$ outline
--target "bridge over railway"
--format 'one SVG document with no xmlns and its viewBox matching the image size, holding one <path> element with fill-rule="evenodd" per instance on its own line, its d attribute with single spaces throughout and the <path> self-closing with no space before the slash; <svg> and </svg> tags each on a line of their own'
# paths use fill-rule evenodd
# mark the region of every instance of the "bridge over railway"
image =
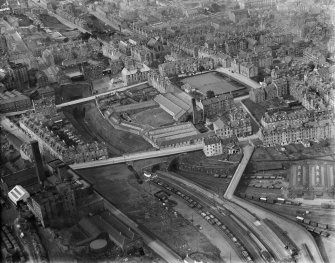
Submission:
<svg viewBox="0 0 335 263">
<path fill-rule="evenodd" d="M 114 94 L 117 92 L 124 91 L 131 88 L 137 87 L 142 85 L 147 84 L 147 81 L 139 83 L 133 85 L 127 86 L 122 87 L 111 90 L 103 93 L 97 94 L 87 97 L 70 101 L 59 104 L 56 105 L 56 108 L 59 109 L 69 106 L 86 102 L 94 100 L 97 98 L 105 96 L 110 94 Z"/>
<path fill-rule="evenodd" d="M 105 160 L 100 160 L 82 163 L 79 163 L 70 165 L 71 168 L 76 170 L 95 167 L 108 165 L 113 164 L 124 163 L 133 161 L 153 158 L 172 155 L 182 153 L 194 151 L 203 149 L 203 145 L 201 144 L 196 144 L 192 145 L 189 145 L 180 147 L 164 149 L 159 150 L 155 151 L 137 152 L 138 153 L 125 154 L 121 156 L 107 159 Z"/>
</svg>

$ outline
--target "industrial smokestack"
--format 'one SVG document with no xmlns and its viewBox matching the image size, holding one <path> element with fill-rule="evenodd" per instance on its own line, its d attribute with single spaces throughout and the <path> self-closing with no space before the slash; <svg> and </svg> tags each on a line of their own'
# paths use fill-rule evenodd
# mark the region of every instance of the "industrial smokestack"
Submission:
<svg viewBox="0 0 335 263">
<path fill-rule="evenodd" d="M 34 157 L 36 172 L 38 179 L 39 184 L 42 184 L 45 178 L 44 171 L 43 163 L 39 148 L 38 141 L 34 140 L 35 141 L 31 141 L 31 145 L 32 151 Z"/>
<path fill-rule="evenodd" d="M 197 124 L 197 116 L 196 103 L 195 98 L 192 98 L 192 102 L 193 114 L 193 124 Z"/>
</svg>

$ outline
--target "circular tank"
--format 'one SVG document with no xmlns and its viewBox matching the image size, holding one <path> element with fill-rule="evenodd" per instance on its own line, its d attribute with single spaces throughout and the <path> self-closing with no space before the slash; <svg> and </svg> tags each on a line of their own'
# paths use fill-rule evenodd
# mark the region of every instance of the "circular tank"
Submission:
<svg viewBox="0 0 335 263">
<path fill-rule="evenodd" d="M 104 252 L 106 249 L 108 244 L 106 240 L 104 239 L 99 239 L 92 241 L 90 244 L 90 249 L 92 252 L 99 253 Z"/>
</svg>

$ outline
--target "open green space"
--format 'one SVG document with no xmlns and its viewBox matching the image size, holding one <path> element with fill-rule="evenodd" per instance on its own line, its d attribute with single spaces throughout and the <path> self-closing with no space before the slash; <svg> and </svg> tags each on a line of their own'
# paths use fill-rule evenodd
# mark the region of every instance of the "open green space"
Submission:
<svg viewBox="0 0 335 263">
<path fill-rule="evenodd" d="M 171 115 L 170 115 L 162 109 L 160 108 L 155 108 L 153 109 L 148 109 L 137 113 L 133 115 L 131 115 L 131 119 L 135 122 L 144 125 L 149 125 L 153 127 L 160 127 L 165 125 L 172 124 L 175 122 L 172 117 Z"/>
<path fill-rule="evenodd" d="M 189 77 L 187 77 L 181 80 L 184 84 L 188 83 L 192 87 L 197 89 L 204 95 L 206 95 L 206 92 L 210 90 L 214 91 L 215 94 L 223 94 L 246 89 L 246 87 L 232 79 L 229 78 L 217 72 L 209 72 L 211 73 L 207 73 Z"/>
<path fill-rule="evenodd" d="M 56 18 L 47 14 L 40 14 L 39 17 L 42 22 L 46 28 L 47 27 L 53 28 L 57 30 L 67 30 L 70 28 L 63 24 Z"/>
</svg>

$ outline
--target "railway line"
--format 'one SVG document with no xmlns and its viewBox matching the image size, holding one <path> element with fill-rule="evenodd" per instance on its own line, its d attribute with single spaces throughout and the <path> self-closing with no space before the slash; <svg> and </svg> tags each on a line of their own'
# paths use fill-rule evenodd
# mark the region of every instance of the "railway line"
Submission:
<svg viewBox="0 0 335 263">
<path fill-rule="evenodd" d="M 196 190 L 191 192 L 197 192 L 203 198 L 205 197 L 210 203 L 215 205 L 215 207 L 228 210 L 235 214 L 248 228 L 258 235 L 261 240 L 263 240 L 265 245 L 269 250 L 273 256 L 277 260 L 291 260 L 291 255 L 285 248 L 284 244 L 280 240 L 272 231 L 255 216 L 248 212 L 238 205 L 233 202 L 229 201 L 225 199 L 221 199 L 215 194 L 207 191 L 197 186 L 193 183 L 184 180 L 176 175 L 172 175 L 168 173 L 161 172 L 162 175 L 174 181 L 182 182 L 187 186 Z"/>
<path fill-rule="evenodd" d="M 282 260 L 290 258 L 290 254 L 285 250 L 281 248 L 286 247 L 282 243 L 280 239 L 264 224 L 260 220 L 234 203 L 230 202 L 225 202 L 225 206 L 239 216 L 243 221 L 253 232 L 258 233 L 260 239 L 265 241 L 263 243 L 270 245 L 271 243 L 271 249 L 269 246 L 267 250 L 271 251 L 276 260 Z"/>
<path fill-rule="evenodd" d="M 251 261 L 260 262 L 265 262 L 260 256 L 256 246 L 253 244 L 251 239 L 246 235 L 246 231 L 244 229 L 240 228 L 238 224 L 233 222 L 229 217 L 230 212 L 223 208 L 216 207 L 212 200 L 209 198 L 199 193 L 195 193 L 189 190 L 184 186 L 168 178 L 159 177 L 159 180 L 172 186 L 177 189 L 181 192 L 186 194 L 199 203 L 208 208 L 211 209 L 211 213 L 222 222 L 224 222 L 225 226 L 233 232 L 229 231 L 227 236 L 226 232 L 223 233 L 227 238 L 228 241 L 232 246 L 237 254 L 246 262 L 253 262 Z M 237 239 L 242 241 L 236 243 L 231 241 L 231 232 Z M 252 261 L 248 260 L 243 251 L 248 251 L 246 252 L 251 255 Z M 246 250 L 241 250 L 241 243 L 244 245 Z M 216 228 L 222 231 L 222 227 L 218 227 Z M 165 190 L 167 189 L 163 187 L 159 187 Z M 166 190 L 170 191 L 169 189 Z"/>
<path fill-rule="evenodd" d="M 290 253 L 286 250 L 284 245 L 278 237 L 264 224 L 256 217 L 246 211 L 237 205 L 229 201 L 220 199 L 221 202 L 215 202 L 215 195 L 209 197 L 203 194 L 202 193 L 200 198 L 206 198 L 208 201 L 216 206 L 216 208 L 223 209 L 227 209 L 236 215 L 240 218 L 247 219 L 243 220 L 245 225 L 250 229 L 249 232 L 253 231 L 258 234 L 261 240 L 264 240 L 264 244 L 268 247 L 267 250 L 270 251 L 276 260 L 287 260 L 291 259 Z M 269 246 L 271 243 L 271 249 Z"/>
</svg>

